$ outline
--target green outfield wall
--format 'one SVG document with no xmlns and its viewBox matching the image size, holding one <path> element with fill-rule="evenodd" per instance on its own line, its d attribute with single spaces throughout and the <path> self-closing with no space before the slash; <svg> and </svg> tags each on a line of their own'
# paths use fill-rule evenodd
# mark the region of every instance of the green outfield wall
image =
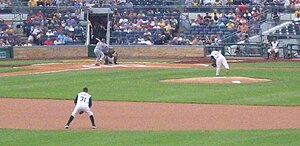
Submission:
<svg viewBox="0 0 300 146">
<path fill-rule="evenodd" d="M 0 59 L 14 58 L 13 57 L 13 48 L 10 46 L 1 46 L 0 49 Z"/>
</svg>

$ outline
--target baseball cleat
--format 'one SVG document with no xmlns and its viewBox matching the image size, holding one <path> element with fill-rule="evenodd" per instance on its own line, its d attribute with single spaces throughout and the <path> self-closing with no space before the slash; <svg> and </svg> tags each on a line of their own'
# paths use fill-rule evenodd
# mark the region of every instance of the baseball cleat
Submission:
<svg viewBox="0 0 300 146">
<path fill-rule="evenodd" d="M 70 127 L 67 125 L 66 124 L 65 129 L 68 129 Z"/>
<path fill-rule="evenodd" d="M 97 127 L 96 126 L 92 126 L 92 129 L 96 129 Z"/>
<path fill-rule="evenodd" d="M 98 63 L 96 63 L 95 66 L 100 66 L 100 64 Z"/>
</svg>

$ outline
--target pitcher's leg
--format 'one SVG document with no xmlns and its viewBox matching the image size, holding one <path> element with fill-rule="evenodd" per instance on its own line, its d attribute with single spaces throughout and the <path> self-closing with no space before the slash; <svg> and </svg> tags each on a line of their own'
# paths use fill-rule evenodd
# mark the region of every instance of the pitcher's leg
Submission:
<svg viewBox="0 0 300 146">
<path fill-rule="evenodd" d="M 216 76 L 219 76 L 220 74 L 221 64 L 222 60 L 219 58 L 217 59 L 216 60 Z"/>
</svg>

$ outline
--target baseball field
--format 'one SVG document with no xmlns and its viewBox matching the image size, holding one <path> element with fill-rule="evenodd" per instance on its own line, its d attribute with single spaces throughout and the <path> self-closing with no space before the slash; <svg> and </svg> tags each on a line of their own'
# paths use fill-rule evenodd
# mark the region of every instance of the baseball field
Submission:
<svg viewBox="0 0 300 146">
<path fill-rule="evenodd" d="M 194 146 L 203 145 L 234 145 L 238 146 L 245 145 L 300 145 L 300 60 L 237 60 L 229 59 L 230 71 L 226 76 L 223 69 L 220 77 L 215 77 L 215 71 L 207 58 L 189 60 L 161 59 L 145 60 L 137 59 L 133 60 L 123 59 L 116 65 L 108 65 L 94 66 L 93 58 L 77 60 L 5 60 L 0 62 L 0 145 L 40 145 L 83 145 L 126 146 L 163 145 L 170 146 L 183 145 Z M 83 87 L 88 87 L 94 101 L 92 109 L 94 113 L 97 126 L 97 129 L 92 129 L 87 115 L 76 116 L 69 129 L 63 129 L 74 107 L 73 100 L 77 93 L 81 91 Z"/>
</svg>

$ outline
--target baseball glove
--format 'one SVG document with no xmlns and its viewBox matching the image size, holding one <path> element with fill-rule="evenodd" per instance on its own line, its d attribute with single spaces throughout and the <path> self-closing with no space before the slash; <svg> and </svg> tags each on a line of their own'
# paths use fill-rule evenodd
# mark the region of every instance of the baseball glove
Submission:
<svg viewBox="0 0 300 146">
<path fill-rule="evenodd" d="M 215 65 L 217 64 L 213 63 L 210 65 L 215 68 L 217 66 Z"/>
<path fill-rule="evenodd" d="M 80 115 L 84 113 L 84 111 L 80 111 L 79 113 Z"/>
</svg>

